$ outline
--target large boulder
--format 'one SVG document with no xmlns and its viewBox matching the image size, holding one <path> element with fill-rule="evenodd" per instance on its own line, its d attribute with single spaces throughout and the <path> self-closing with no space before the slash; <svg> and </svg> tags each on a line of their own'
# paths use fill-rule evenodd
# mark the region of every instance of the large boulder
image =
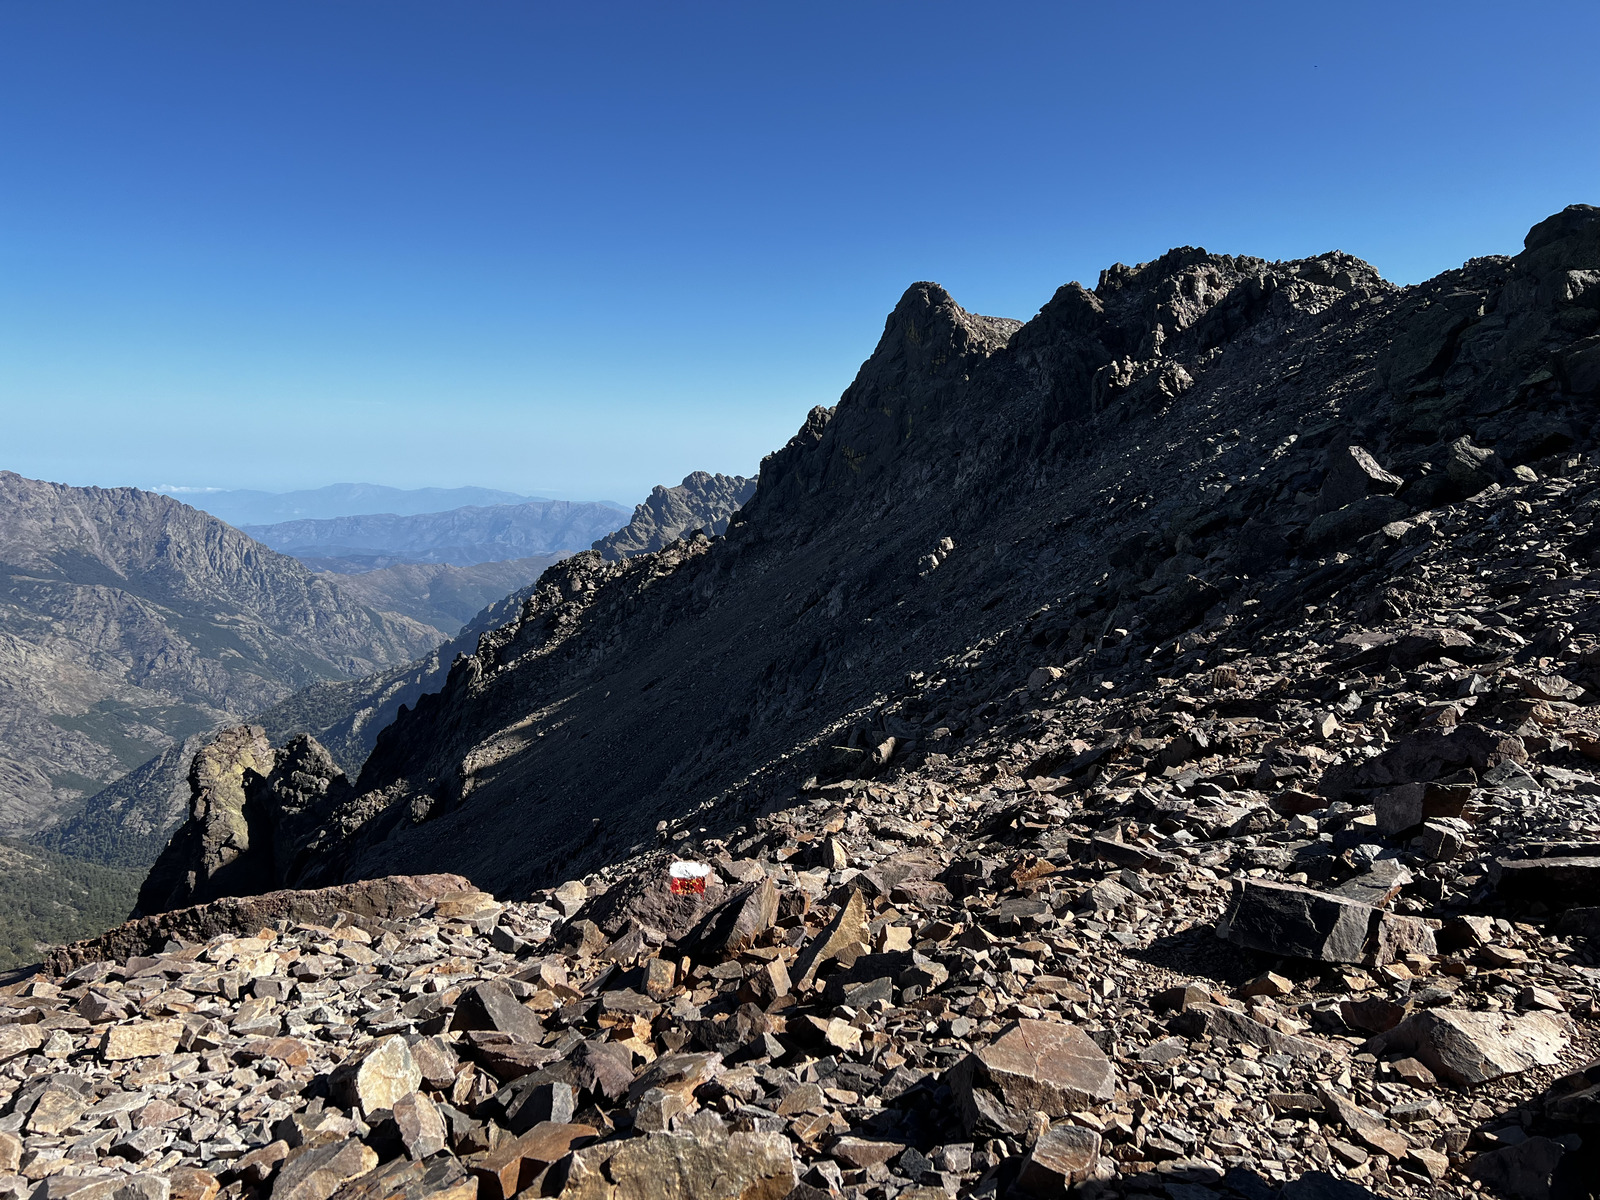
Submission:
<svg viewBox="0 0 1600 1200">
<path fill-rule="evenodd" d="M 1385 965 L 1413 952 L 1432 954 L 1436 948 L 1431 929 L 1418 919 L 1394 915 L 1362 901 L 1299 886 L 1260 880 L 1237 880 L 1232 903 L 1217 924 L 1217 935 L 1245 948 L 1269 953 L 1334 963 Z"/>
<path fill-rule="evenodd" d="M 368 1114 L 381 1110 L 392 1110 L 397 1102 L 421 1087 L 422 1075 L 403 1036 L 392 1035 L 372 1041 L 345 1059 L 333 1072 L 330 1081 L 330 1091 L 345 1108 L 356 1108 Z"/>
<path fill-rule="evenodd" d="M 1415 1057 L 1440 1077 L 1462 1088 L 1481 1084 L 1535 1067 L 1554 1065 L 1571 1039 L 1571 1020 L 1563 1014 L 1532 1012 L 1519 1016 L 1501 1012 L 1472 1012 L 1449 1009 L 1429 1009 L 1412 1014 L 1392 1029 L 1369 1040 L 1365 1048 L 1376 1054 L 1399 1052 Z"/>
<path fill-rule="evenodd" d="M 1111 1100 L 1114 1094 L 1116 1077 L 1114 1065 L 1085 1031 L 1076 1026 L 1058 1022 L 1024 1019 L 1012 1023 L 988 1044 L 975 1050 L 945 1075 L 969 1133 L 994 1123 L 1008 1129 L 1017 1117 L 1042 1112 L 1053 1118 Z M 1000 1116 L 995 1104 L 1008 1115 Z"/>
<path fill-rule="evenodd" d="M 1329 513 L 1372 496 L 1392 496 L 1403 484 L 1402 478 L 1385 470 L 1368 451 L 1358 445 L 1347 445 L 1329 453 L 1326 473 L 1317 500 L 1317 513 Z"/>
</svg>

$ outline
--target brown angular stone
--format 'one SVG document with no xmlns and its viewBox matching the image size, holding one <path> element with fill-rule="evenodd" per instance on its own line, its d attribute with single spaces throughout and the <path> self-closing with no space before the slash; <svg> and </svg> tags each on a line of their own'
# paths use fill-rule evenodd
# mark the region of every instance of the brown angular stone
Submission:
<svg viewBox="0 0 1600 1200">
<path fill-rule="evenodd" d="M 1383 1033 L 1399 1024 L 1409 1012 L 1406 1005 L 1393 1003 L 1380 995 L 1357 1000 L 1348 1000 L 1340 1003 L 1340 1013 L 1346 1023 L 1353 1028 L 1369 1033 Z"/>
<path fill-rule="evenodd" d="M 491 893 L 471 890 L 441 896 L 433 906 L 434 914 L 444 920 L 468 920 L 497 913 L 503 908 Z"/>
<path fill-rule="evenodd" d="M 264 1183 L 273 1175 L 290 1151 L 288 1143 L 282 1140 L 276 1140 L 255 1150 L 234 1161 L 233 1171 L 248 1183 L 257 1184 Z"/>
<path fill-rule="evenodd" d="M 424 1092 L 413 1091 L 397 1099 L 392 1106 L 393 1115 L 408 1156 L 414 1160 L 424 1159 L 445 1149 L 447 1144 L 447 1132 L 443 1118 L 435 1104 Z"/>
<path fill-rule="evenodd" d="M 850 1169 L 865 1169 L 887 1162 L 905 1151 L 906 1143 L 894 1141 L 866 1139 L 852 1136 L 838 1139 L 829 1150 L 832 1157 Z"/>
<path fill-rule="evenodd" d="M 797 988 L 804 990 L 814 981 L 817 969 L 826 962 L 839 957 L 854 958 L 858 952 L 858 947 L 868 941 L 865 898 L 859 890 L 854 890 L 831 923 L 808 943 L 796 960 L 790 974 Z"/>
<path fill-rule="evenodd" d="M 793 1116 L 805 1113 L 819 1113 L 827 1110 L 828 1104 L 820 1086 L 813 1082 L 805 1082 L 794 1087 L 782 1096 L 776 1110 L 779 1116 Z"/>
<path fill-rule="evenodd" d="M 645 973 L 644 986 L 648 995 L 657 1000 L 665 1000 L 671 995 L 676 985 L 677 970 L 674 963 L 655 956 L 644 963 Z"/>
<path fill-rule="evenodd" d="M 352 1138 L 344 1141 L 305 1146 L 291 1152 L 280 1168 L 271 1193 L 272 1200 L 326 1200 L 345 1183 L 362 1175 L 377 1165 L 378 1155 L 358 1140 Z"/>
<path fill-rule="evenodd" d="M 1412 954 L 1431 956 L 1438 952 L 1432 928 L 1420 918 L 1380 912 L 1377 918 L 1371 958 L 1374 965 L 1380 966 L 1400 961 Z"/>
<path fill-rule="evenodd" d="M 107 1030 L 101 1056 L 108 1062 L 123 1061 L 136 1058 L 175 1053 L 183 1030 L 182 1022 L 175 1020 L 143 1021 L 113 1027 Z"/>
<path fill-rule="evenodd" d="M 181 1166 L 172 1170 L 169 1177 L 170 1187 L 170 1200 L 214 1200 L 220 1189 L 220 1183 L 214 1175 L 204 1170 L 190 1166 Z"/>
<path fill-rule="evenodd" d="M 393 1108 L 396 1102 L 419 1087 L 423 1079 L 404 1037 L 392 1035 L 374 1041 L 354 1053 L 335 1069 L 330 1079 L 330 1091 L 346 1107 L 358 1106 L 365 1113 Z"/>
<path fill-rule="evenodd" d="M 515 998 L 504 979 L 491 979 L 474 987 L 462 995 L 450 1027 L 455 1030 L 489 1030 L 503 1033 L 521 1041 L 536 1043 L 543 1037 L 544 1029 L 535 1012 Z"/>
<path fill-rule="evenodd" d="M 1244 1043 L 1305 1060 L 1315 1060 L 1325 1052 L 1310 1040 L 1283 1033 L 1238 1010 L 1217 1004 L 1192 1003 L 1170 1022 L 1170 1027 L 1190 1038 L 1208 1037 L 1219 1042 Z"/>
<path fill-rule="evenodd" d="M 54 1085 L 46 1087 L 39 1096 L 28 1118 L 27 1127 L 30 1133 L 49 1135 L 60 1134 L 75 1122 L 88 1106 L 85 1099 L 76 1092 L 64 1086 Z"/>
<path fill-rule="evenodd" d="M 741 888 L 712 918 L 702 943 L 703 950 L 711 950 L 723 955 L 733 955 L 748 949 L 762 933 L 771 928 L 777 918 L 778 900 L 776 887 L 770 876 Z"/>
<path fill-rule="evenodd" d="M 1053 1118 L 1111 1100 L 1115 1086 L 1115 1068 L 1098 1046 L 1078 1026 L 1038 1020 L 1020 1020 L 1005 1028 L 992 1042 L 974 1051 L 946 1075 L 970 1130 L 977 1124 L 976 1095 L 980 1090 L 993 1089 L 1008 1110 L 1017 1113 L 1043 1112 Z"/>
<path fill-rule="evenodd" d="M 416 1162 L 401 1158 L 344 1185 L 337 1194 L 335 1200 L 477 1200 L 478 1180 L 469 1173 L 459 1160 L 449 1157 L 439 1157 L 427 1162 Z"/>
<path fill-rule="evenodd" d="M 537 1124 L 525 1134 L 468 1160 L 468 1165 L 479 1184 L 478 1200 L 507 1200 L 528 1186 L 544 1168 L 567 1155 L 575 1143 L 594 1137 L 597 1131 L 589 1125 L 546 1123 Z"/>
<path fill-rule="evenodd" d="M 558 1057 L 554 1050 L 494 1031 L 474 1031 L 466 1032 L 458 1047 L 464 1057 L 486 1069 L 498 1079 L 509 1082 L 539 1069 Z"/>
<path fill-rule="evenodd" d="M 784 1200 L 797 1183 L 792 1145 L 782 1134 L 735 1132 L 722 1139 L 664 1132 L 576 1151 L 562 1200 L 751 1200 Z"/>
<path fill-rule="evenodd" d="M 1398 1161 L 1404 1159 L 1412 1147 L 1408 1138 L 1387 1126 L 1383 1118 L 1359 1106 L 1326 1085 L 1318 1085 L 1318 1091 L 1324 1102 L 1328 1113 L 1338 1118 L 1347 1130 L 1366 1146 L 1385 1154 Z"/>
<path fill-rule="evenodd" d="M 1017 1177 L 1016 1186 L 1023 1191 L 1038 1196 L 1055 1196 L 1064 1194 L 1066 1188 L 1085 1181 L 1098 1165 L 1101 1140 L 1100 1135 L 1089 1129 L 1069 1124 L 1056 1124 L 1045 1132 L 1030 1150 Z"/>
<path fill-rule="evenodd" d="M 442 1038 L 436 1036 L 423 1039 L 411 1046 L 413 1058 L 421 1072 L 424 1085 L 435 1090 L 448 1090 L 453 1084 L 459 1065 L 459 1061 L 452 1046 Z"/>
<path fill-rule="evenodd" d="M 304 1043 L 293 1037 L 251 1038 L 240 1049 L 239 1054 L 247 1060 L 274 1059 L 292 1067 L 305 1066 L 309 1060 L 309 1051 Z"/>
</svg>

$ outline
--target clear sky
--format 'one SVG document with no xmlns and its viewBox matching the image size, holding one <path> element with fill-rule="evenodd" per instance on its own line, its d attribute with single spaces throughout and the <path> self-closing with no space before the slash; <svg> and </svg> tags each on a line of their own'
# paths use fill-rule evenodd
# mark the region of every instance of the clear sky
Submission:
<svg viewBox="0 0 1600 1200">
<path fill-rule="evenodd" d="M 1182 244 L 1281 258 L 1341 248 L 1410 283 L 1478 254 L 1515 252 L 1528 225 L 1570 202 L 1600 203 L 1600 4 L 1584 3 L 959 4 L 941 3 L 538 4 L 525 0 L 229 0 L 0 0 L 0 467 L 73 483 L 298 488 L 354 479 L 401 486 L 472 484 L 628 503 L 695 468 L 746 473 L 796 430 L 810 405 L 837 401 L 907 283 L 934 278 L 974 311 L 1028 318 L 1061 283 Z"/>
</svg>

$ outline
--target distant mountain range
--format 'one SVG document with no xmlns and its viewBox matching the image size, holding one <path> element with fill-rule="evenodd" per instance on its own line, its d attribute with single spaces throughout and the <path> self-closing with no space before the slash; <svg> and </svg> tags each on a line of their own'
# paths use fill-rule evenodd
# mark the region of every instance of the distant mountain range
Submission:
<svg viewBox="0 0 1600 1200">
<path fill-rule="evenodd" d="M 167 494 L 238 527 L 302 519 L 325 519 L 372 513 L 407 515 L 438 512 L 469 506 L 479 507 L 522 503 L 545 498 L 480 487 L 403 489 L 366 483 L 338 483 L 319 488 L 278 493 L 255 490 L 232 490 L 162 486 L 151 490 Z"/>
<path fill-rule="evenodd" d="M 0 835 L 38 830 L 73 800 L 96 791 L 174 741 L 261 709 L 314 682 L 358 677 L 414 659 L 441 641 L 440 630 L 402 615 L 376 611 L 293 559 L 264 547 L 237 530 L 168 496 L 127 488 L 74 488 L 0 472 L 0 784 Z"/>
<path fill-rule="evenodd" d="M 293 559 L 166 495 L 129 489 L 70 488 L 0 473 L 0 902 L 38 895 L 0 927 L 0 967 L 27 960 L 30 935 L 59 940 L 104 927 L 107 911 L 126 912 L 141 875 L 188 813 L 188 764 L 218 726 L 248 715 L 276 743 L 303 731 L 315 734 L 353 776 L 400 708 L 441 687 L 455 658 L 473 653 L 482 634 L 515 618 L 538 590 L 537 580 L 560 552 L 460 565 L 406 562 L 403 552 Z M 663 543 L 703 528 L 721 530 L 754 481 L 696 473 L 674 488 L 657 488 L 623 529 L 615 507 L 541 502 L 550 544 L 578 551 L 599 533 L 612 556 Z M 465 507 L 411 521 L 412 531 L 448 544 L 442 529 L 502 547 L 530 534 L 492 516 L 520 506 Z M 46 895 L 34 885 L 43 872 L 56 880 Z M 4 841 L 6 834 L 32 834 L 31 845 Z"/>
<path fill-rule="evenodd" d="M 460 566 L 581 550 L 624 524 L 624 510 L 608 504 L 589 502 L 533 501 L 521 504 L 455 508 L 448 511 L 406 515 L 373 513 L 328 519 L 309 519 L 242 527 L 251 537 L 281 552 L 304 559 L 325 560 L 384 558 L 394 562 L 449 563 Z"/>
</svg>

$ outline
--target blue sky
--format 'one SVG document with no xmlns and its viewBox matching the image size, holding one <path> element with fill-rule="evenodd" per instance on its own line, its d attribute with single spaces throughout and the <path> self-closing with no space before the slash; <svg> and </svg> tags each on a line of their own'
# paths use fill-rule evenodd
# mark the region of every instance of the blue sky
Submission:
<svg viewBox="0 0 1600 1200">
<path fill-rule="evenodd" d="M 974 311 L 1028 318 L 1060 283 L 1182 244 L 1281 258 L 1341 248 L 1410 283 L 1478 254 L 1515 252 L 1528 225 L 1570 202 L 1600 202 L 1600 97 L 1584 48 L 1600 44 L 1600 4 L 980 5 L 943 3 L 572 5 L 335 0 L 214 3 L 0 0 L 0 467 L 73 483 L 295 488 L 353 479 L 402 486 L 471 484 L 626 502 L 695 468 L 747 473 L 796 429 L 811 404 L 833 404 L 875 342 L 886 313 L 909 282 L 934 278 Z"/>
</svg>

